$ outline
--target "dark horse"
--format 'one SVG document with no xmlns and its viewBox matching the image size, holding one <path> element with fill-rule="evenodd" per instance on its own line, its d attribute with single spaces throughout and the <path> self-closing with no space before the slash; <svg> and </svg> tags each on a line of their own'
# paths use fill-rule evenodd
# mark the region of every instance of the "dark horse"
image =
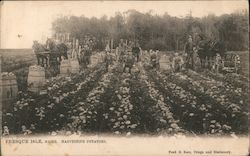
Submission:
<svg viewBox="0 0 250 156">
<path fill-rule="evenodd" d="M 37 61 L 38 65 L 45 66 L 47 67 L 48 65 L 48 59 L 51 60 L 51 57 L 55 57 L 59 59 L 61 61 L 62 58 L 61 58 L 63 55 L 64 59 L 68 59 L 67 52 L 68 48 L 67 47 L 64 43 L 56 44 L 55 43 L 52 39 L 48 39 L 46 42 L 46 45 L 44 45 L 37 42 L 39 41 L 34 41 L 33 44 L 32 48 L 37 58 Z"/>
<path fill-rule="evenodd" d="M 46 43 L 46 47 L 49 51 L 50 52 L 49 55 L 50 55 L 49 58 L 49 63 L 51 68 L 50 68 L 52 71 L 51 70 L 52 76 L 56 76 L 59 72 L 59 67 L 63 56 L 64 59 L 68 59 L 67 52 L 68 48 L 67 48 L 66 44 L 62 43 L 57 44 L 51 39 L 47 39 Z"/>
<path fill-rule="evenodd" d="M 49 54 L 48 48 L 47 50 L 45 46 L 41 44 L 36 41 L 34 41 L 33 44 L 32 48 L 37 58 L 37 64 L 43 67 L 46 66 L 47 68 L 48 64 L 48 52 Z"/>
<path fill-rule="evenodd" d="M 58 57 L 61 62 L 61 60 L 62 58 L 60 57 L 64 57 L 64 59 L 68 59 L 67 53 L 68 49 L 67 45 L 63 43 L 56 44 L 52 39 L 47 39 L 46 43 L 46 47 L 50 52 L 54 54 L 54 56 Z"/>
<path fill-rule="evenodd" d="M 224 58 L 226 50 L 225 45 L 223 42 L 219 41 L 203 40 L 203 39 L 198 43 L 197 47 L 198 51 L 198 55 L 200 59 L 201 63 L 201 67 L 204 68 L 207 66 L 205 64 L 207 60 L 208 66 L 208 68 L 211 68 L 214 60 L 217 53 L 220 54 L 221 57 Z"/>
</svg>

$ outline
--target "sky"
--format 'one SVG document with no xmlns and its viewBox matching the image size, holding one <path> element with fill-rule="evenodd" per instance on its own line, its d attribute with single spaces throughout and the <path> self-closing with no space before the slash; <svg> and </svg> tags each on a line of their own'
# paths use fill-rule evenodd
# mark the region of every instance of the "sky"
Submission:
<svg viewBox="0 0 250 156">
<path fill-rule="evenodd" d="M 45 1 L 41 2 L 37 1 L 9 1 L 1 2 L 0 12 L 1 18 L 1 37 L 0 48 L 4 49 L 9 48 L 13 49 L 20 48 L 31 48 L 34 39 L 41 42 L 52 34 L 51 30 L 52 24 L 51 26 L 52 21 L 61 15 L 72 15 L 79 16 L 83 15 L 87 17 L 95 17 L 99 18 L 105 15 L 109 17 L 115 15 L 115 12 L 123 12 L 131 9 L 135 9 L 143 13 L 153 10 L 154 14 L 162 15 L 166 12 L 170 15 L 179 17 L 187 15 L 191 9 L 193 17 L 201 17 L 212 13 L 216 15 L 229 14 L 237 10 L 248 9 L 248 2 L 245 0 L 231 1 L 227 1 L 222 1 L 152 1 L 82 1 Z M 21 34 L 21 38 L 17 36 Z"/>
</svg>

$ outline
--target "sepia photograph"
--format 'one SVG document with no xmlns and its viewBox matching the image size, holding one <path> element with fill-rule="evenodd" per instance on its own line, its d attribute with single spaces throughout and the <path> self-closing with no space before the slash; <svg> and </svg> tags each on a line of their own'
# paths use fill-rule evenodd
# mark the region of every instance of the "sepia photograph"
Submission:
<svg viewBox="0 0 250 156">
<path fill-rule="evenodd" d="M 0 1 L 0 61 L 1 151 L 2 156 L 32 155 L 152 155 L 191 156 L 195 155 L 238 156 L 248 155 L 249 149 L 249 105 L 250 101 L 249 90 L 249 15 L 248 0 L 233 1 L 220 0 L 216 1 Z"/>
</svg>

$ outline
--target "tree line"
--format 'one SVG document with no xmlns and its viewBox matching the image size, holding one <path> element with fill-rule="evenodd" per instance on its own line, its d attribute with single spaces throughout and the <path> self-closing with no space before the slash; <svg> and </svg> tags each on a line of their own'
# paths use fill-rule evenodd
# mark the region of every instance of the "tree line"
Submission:
<svg viewBox="0 0 250 156">
<path fill-rule="evenodd" d="M 129 10 L 123 13 L 117 12 L 114 16 L 109 18 L 106 16 L 99 18 L 94 17 L 90 18 L 83 16 L 78 17 L 76 16 L 63 16 L 52 22 L 52 28 L 55 33 L 70 33 L 72 37 L 78 38 L 81 42 L 85 35 L 91 35 L 95 37 L 97 41 L 96 48 L 101 49 L 105 48 L 105 40 L 112 38 L 116 47 L 121 39 L 133 40 L 138 40 L 140 45 L 144 49 L 153 49 L 173 51 L 174 50 L 183 50 L 186 40 L 189 35 L 193 36 L 194 40 L 198 36 L 202 36 L 210 40 L 216 40 L 224 42 L 228 51 L 234 51 L 249 50 L 249 37 L 248 33 L 249 31 L 248 10 L 243 10 L 235 12 L 231 14 L 224 14 L 220 16 L 216 16 L 212 14 L 199 18 L 192 17 L 191 12 L 184 17 L 175 17 L 171 16 L 167 13 L 161 16 L 157 15 L 153 15 L 152 10 L 146 13 L 142 13 L 135 10 Z"/>
</svg>

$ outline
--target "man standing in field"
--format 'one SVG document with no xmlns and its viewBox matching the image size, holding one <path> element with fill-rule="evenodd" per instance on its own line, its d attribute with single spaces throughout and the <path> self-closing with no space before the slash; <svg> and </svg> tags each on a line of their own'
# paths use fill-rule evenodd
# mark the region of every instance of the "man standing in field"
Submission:
<svg viewBox="0 0 250 156">
<path fill-rule="evenodd" d="M 182 57 L 181 54 L 180 54 L 176 52 L 175 54 L 174 52 L 173 63 L 172 65 L 174 72 L 180 72 L 183 68 L 183 66 L 184 62 Z"/>
<path fill-rule="evenodd" d="M 109 67 L 109 66 L 113 64 L 113 58 L 110 51 L 106 51 L 106 54 L 104 60 L 106 68 L 107 72 Z"/>
<path fill-rule="evenodd" d="M 132 52 L 135 58 L 136 58 L 136 62 L 139 62 L 139 58 L 140 50 L 139 45 L 136 43 L 135 43 L 132 49 Z"/>
<path fill-rule="evenodd" d="M 125 72 L 127 67 L 129 69 L 129 73 L 131 74 L 131 70 L 134 63 L 134 59 L 133 55 L 131 51 L 128 51 L 127 56 L 125 59 L 123 71 L 124 72 Z"/>
<path fill-rule="evenodd" d="M 109 44 L 107 44 L 105 48 L 106 53 L 107 52 L 111 50 Z"/>
<path fill-rule="evenodd" d="M 159 67 L 159 63 L 158 56 L 157 57 L 158 52 L 151 50 L 150 51 L 150 60 L 152 68 L 156 68 L 155 69 Z"/>
<path fill-rule="evenodd" d="M 51 69 L 50 69 L 52 73 L 52 76 L 56 76 L 59 72 L 59 62 L 57 56 L 55 52 L 50 52 L 50 59 L 49 60 Z"/>
<path fill-rule="evenodd" d="M 215 62 L 213 66 L 213 70 L 214 69 L 217 74 L 222 66 L 222 58 L 219 53 L 216 53 Z"/>
<path fill-rule="evenodd" d="M 188 41 L 186 42 L 185 47 L 185 52 L 187 56 L 186 59 L 186 67 L 189 68 L 193 69 L 193 50 L 194 46 L 193 41 L 191 36 L 189 35 Z"/>
<path fill-rule="evenodd" d="M 90 63 L 91 52 L 88 45 L 86 44 L 85 43 L 83 50 L 81 52 L 81 62 L 84 68 L 86 68 Z"/>
</svg>

